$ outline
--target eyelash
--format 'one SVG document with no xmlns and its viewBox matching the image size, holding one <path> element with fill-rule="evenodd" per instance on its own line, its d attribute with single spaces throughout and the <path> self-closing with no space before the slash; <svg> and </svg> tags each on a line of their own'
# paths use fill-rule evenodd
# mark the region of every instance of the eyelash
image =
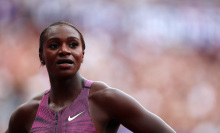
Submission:
<svg viewBox="0 0 220 133">
<path fill-rule="evenodd" d="M 57 49 L 59 46 L 59 44 L 55 43 L 51 43 L 49 46 L 49 48 L 53 49 Z M 71 42 L 69 45 L 70 48 L 74 48 L 78 46 L 79 44 L 76 42 Z"/>
<path fill-rule="evenodd" d="M 54 49 L 58 48 L 58 44 L 54 43 L 53 43 L 49 45 L 49 48 Z"/>
<path fill-rule="evenodd" d="M 69 44 L 70 49 L 71 48 L 74 48 L 78 46 L 78 43 L 77 42 L 73 42 Z"/>
</svg>

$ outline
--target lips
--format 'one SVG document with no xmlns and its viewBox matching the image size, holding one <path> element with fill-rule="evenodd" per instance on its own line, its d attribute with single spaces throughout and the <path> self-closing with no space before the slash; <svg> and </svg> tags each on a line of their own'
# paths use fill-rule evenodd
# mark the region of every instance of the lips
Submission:
<svg viewBox="0 0 220 133">
<path fill-rule="evenodd" d="M 73 64 L 73 61 L 70 59 L 61 59 L 57 61 L 57 63 L 58 65 L 63 64 Z"/>
<path fill-rule="evenodd" d="M 68 69 L 72 67 L 74 63 L 71 59 L 59 59 L 57 62 L 57 66 L 62 69 Z"/>
</svg>

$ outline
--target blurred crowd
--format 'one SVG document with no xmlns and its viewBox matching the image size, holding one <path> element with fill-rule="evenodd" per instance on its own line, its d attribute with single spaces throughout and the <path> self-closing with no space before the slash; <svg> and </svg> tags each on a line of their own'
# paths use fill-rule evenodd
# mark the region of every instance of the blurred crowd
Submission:
<svg viewBox="0 0 220 133">
<path fill-rule="evenodd" d="M 213 0 L 208 1 L 204 0 L 187 1 L 165 0 L 141 0 L 137 1 L 125 0 L 100 0 L 90 1 L 82 0 L 78 1 L 74 0 L 55 0 L 51 1 L 47 0 L 0 0 L 0 112 L 0 132 L 5 131 L 11 114 L 18 106 L 37 94 L 50 88 L 47 72 L 45 67 L 41 66 L 38 56 L 39 41 L 39 36 L 41 32 L 45 27 L 53 22 L 61 20 L 67 21 L 73 24 L 81 31 L 85 38 L 86 48 L 84 61 L 81 68 L 81 73 L 85 78 L 93 80 L 99 80 L 105 82 L 112 87 L 117 88 L 127 93 L 139 101 L 145 108 L 159 116 L 171 126 L 179 133 L 220 133 L 220 108 L 219 104 L 220 96 L 220 73 L 219 69 L 220 63 L 220 2 Z M 119 132 L 130 132 L 122 127 Z"/>
</svg>

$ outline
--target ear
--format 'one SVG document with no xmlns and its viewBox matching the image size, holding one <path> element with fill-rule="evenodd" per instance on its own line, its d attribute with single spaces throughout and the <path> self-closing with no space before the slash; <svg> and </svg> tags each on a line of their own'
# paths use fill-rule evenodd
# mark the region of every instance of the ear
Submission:
<svg viewBox="0 0 220 133">
<path fill-rule="evenodd" d="M 45 65 L 45 61 L 43 55 L 41 54 L 39 54 L 39 58 L 40 58 L 41 65 Z"/>
<path fill-rule="evenodd" d="M 83 54 L 81 63 L 83 63 L 84 57 L 84 52 L 83 50 Z"/>
</svg>

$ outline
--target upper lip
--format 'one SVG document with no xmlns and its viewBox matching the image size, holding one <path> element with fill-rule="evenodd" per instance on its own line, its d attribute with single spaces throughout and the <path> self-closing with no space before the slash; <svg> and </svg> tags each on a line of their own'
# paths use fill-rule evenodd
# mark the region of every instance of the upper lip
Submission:
<svg viewBox="0 0 220 133">
<path fill-rule="evenodd" d="M 69 64 L 73 64 L 73 61 L 70 59 L 59 59 L 57 62 L 57 64 L 68 63 Z"/>
</svg>

